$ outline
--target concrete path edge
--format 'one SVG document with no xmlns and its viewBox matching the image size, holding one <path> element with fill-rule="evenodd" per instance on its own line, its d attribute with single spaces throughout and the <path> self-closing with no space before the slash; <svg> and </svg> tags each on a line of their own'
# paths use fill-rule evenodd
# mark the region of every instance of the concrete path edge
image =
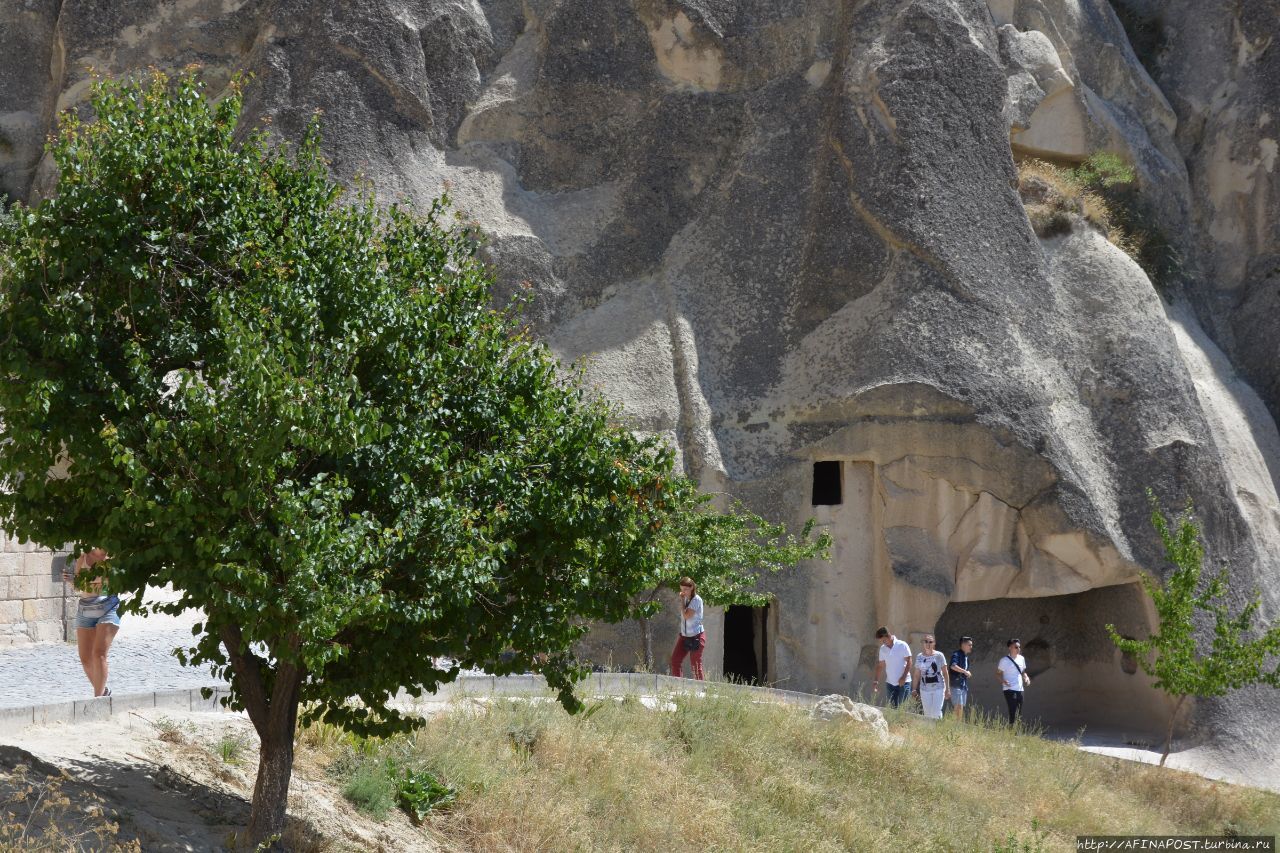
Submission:
<svg viewBox="0 0 1280 853">
<path fill-rule="evenodd" d="M 211 685 L 206 687 L 139 693 L 0 709 L 0 737 L 12 736 L 29 727 L 59 723 L 74 724 L 106 720 L 132 711 L 169 708 L 190 711 L 215 711 L 223 709 L 220 699 L 230 695 L 227 685 Z M 641 673 L 593 673 L 575 686 L 580 696 L 654 695 L 714 691 L 746 692 L 760 699 L 809 708 L 816 704 L 821 695 L 724 682 L 703 682 L 664 675 Z M 431 693 L 415 698 L 402 690 L 399 698 L 416 703 L 434 703 L 462 697 L 551 695 L 543 676 L 526 674 L 505 676 L 465 675 Z M 210 690 L 209 698 L 203 697 L 202 690 Z"/>
</svg>

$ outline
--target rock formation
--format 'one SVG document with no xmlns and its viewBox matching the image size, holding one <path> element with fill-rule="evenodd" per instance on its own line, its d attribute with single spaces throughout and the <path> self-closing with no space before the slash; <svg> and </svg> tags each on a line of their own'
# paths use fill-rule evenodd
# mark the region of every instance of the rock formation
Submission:
<svg viewBox="0 0 1280 853">
<path fill-rule="evenodd" d="M 862 703 L 855 702 L 848 697 L 838 694 L 831 694 L 821 698 L 810 712 L 814 720 L 846 722 L 856 723 L 868 727 L 877 740 L 883 743 L 894 743 L 896 739 L 889 734 L 887 721 L 879 708 Z"/>
<path fill-rule="evenodd" d="M 532 322 L 565 360 L 577 360 L 638 428 L 669 436 L 689 473 L 775 517 L 797 522 L 815 514 L 836 539 L 834 559 L 767 580 L 777 599 L 766 612 L 712 616 L 707 658 L 793 689 L 848 693 L 867 685 L 878 623 L 910 639 L 936 629 L 947 647 L 961 631 L 977 637 L 979 669 L 992 669 L 1008 635 L 1021 635 L 1037 679 L 1027 710 L 1057 724 L 1159 729 L 1167 705 L 1098 632 L 1105 620 L 1136 633 L 1150 625 L 1135 573 L 1161 567 L 1143 491 L 1148 485 L 1173 504 L 1193 498 L 1216 560 L 1230 565 L 1238 599 L 1260 586 L 1268 618 L 1280 618 L 1278 284 L 1276 142 L 1280 100 L 1277 0 L 1126 0 L 1125 17 L 1161 29 L 1145 67 L 1108 0 L 350 0 L 28 0 L 0 14 L 0 188 L 20 199 L 50 191 L 55 182 L 39 146 L 58 112 L 82 102 L 90 66 L 107 73 L 199 63 L 215 90 L 235 71 L 253 72 L 245 117 L 291 139 L 319 109 L 335 174 L 370 181 L 382 197 L 424 203 L 444 189 L 483 230 L 503 291 L 533 286 Z M 1100 150 L 1133 162 L 1155 216 L 1186 261 L 1165 302 L 1137 264 L 1080 221 L 1066 235 L 1036 237 L 1016 188 L 1015 158 L 1030 155 L 1071 163 Z M 1276 746 L 1247 737 L 1260 718 L 1275 719 L 1280 695 L 1252 689 L 1225 702 L 1199 702 L 1186 733 L 1236 775 L 1279 773 Z M 638 644 L 629 628 L 596 634 L 588 650 L 624 665 L 635 660 Z M 812 505 L 816 475 L 839 496 Z"/>
</svg>

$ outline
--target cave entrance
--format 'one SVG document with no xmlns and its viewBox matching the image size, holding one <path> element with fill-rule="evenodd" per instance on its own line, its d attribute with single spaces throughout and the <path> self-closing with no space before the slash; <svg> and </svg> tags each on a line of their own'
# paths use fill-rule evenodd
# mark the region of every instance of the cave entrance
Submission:
<svg viewBox="0 0 1280 853">
<path fill-rule="evenodd" d="M 726 609 L 724 619 L 724 642 L 723 675 L 727 680 L 756 685 L 763 685 L 769 682 L 769 671 L 771 663 L 769 651 L 769 634 L 770 606 L 755 607 L 732 605 Z"/>
<path fill-rule="evenodd" d="M 1104 627 L 1112 623 L 1123 636 L 1146 636 L 1149 630 L 1146 597 L 1138 584 L 1125 584 L 1065 595 L 950 603 L 935 626 L 939 650 L 949 657 L 962 635 L 973 636 L 974 648 L 971 658 L 970 702 L 990 714 L 1003 714 L 1005 705 L 996 673 L 997 662 L 1006 654 L 1008 639 L 1019 638 L 1032 682 L 1026 694 L 1024 710 L 1028 720 L 1039 720 L 1051 729 L 1073 731 L 1082 726 L 1095 731 L 1122 731 L 1137 736 L 1160 736 L 1161 727 L 1167 723 L 1168 701 L 1116 648 Z"/>
</svg>

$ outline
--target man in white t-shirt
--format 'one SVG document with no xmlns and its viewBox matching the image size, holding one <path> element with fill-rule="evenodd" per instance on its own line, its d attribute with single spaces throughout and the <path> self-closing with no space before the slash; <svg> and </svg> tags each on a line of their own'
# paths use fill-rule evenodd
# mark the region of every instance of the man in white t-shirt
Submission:
<svg viewBox="0 0 1280 853">
<path fill-rule="evenodd" d="M 922 639 L 923 650 L 914 657 L 915 682 L 916 686 L 915 695 L 920 699 L 925 717 L 933 719 L 942 719 L 943 704 L 950 695 L 948 663 L 945 656 L 936 649 L 936 641 L 933 635 L 929 634 Z"/>
<path fill-rule="evenodd" d="M 911 679 L 912 653 L 908 644 L 892 635 L 887 628 L 882 626 L 876 631 L 876 636 L 881 646 L 873 683 L 873 693 L 877 692 L 882 678 L 886 684 L 886 692 L 891 706 L 895 708 L 911 693 Z"/>
<path fill-rule="evenodd" d="M 1010 726 L 1014 724 L 1022 709 L 1025 687 L 1030 684 L 1031 678 L 1026 672 L 1026 662 L 1020 652 L 1021 648 L 1020 638 L 1011 638 L 1007 643 L 1008 653 L 998 663 L 998 673 L 1008 708 Z"/>
</svg>

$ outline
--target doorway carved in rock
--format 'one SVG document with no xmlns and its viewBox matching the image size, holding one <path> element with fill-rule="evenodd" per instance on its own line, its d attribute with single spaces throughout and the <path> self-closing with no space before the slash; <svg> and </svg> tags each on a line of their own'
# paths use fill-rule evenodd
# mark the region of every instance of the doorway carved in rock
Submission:
<svg viewBox="0 0 1280 853">
<path fill-rule="evenodd" d="M 761 607 L 732 605 L 726 608 L 724 616 L 724 632 L 723 674 L 726 679 L 747 684 L 764 685 L 773 682 L 772 671 L 773 664 L 771 618 L 774 605 L 768 604 Z"/>
</svg>

